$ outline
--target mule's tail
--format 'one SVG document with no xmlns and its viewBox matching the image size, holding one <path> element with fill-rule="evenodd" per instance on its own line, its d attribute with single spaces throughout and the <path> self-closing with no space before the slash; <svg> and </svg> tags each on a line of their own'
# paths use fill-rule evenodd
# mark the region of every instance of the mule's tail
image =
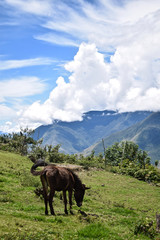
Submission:
<svg viewBox="0 0 160 240">
<path fill-rule="evenodd" d="M 38 161 L 31 167 L 31 172 L 34 176 L 43 175 L 44 174 L 44 170 L 40 171 L 36 171 L 36 168 L 40 166 L 46 166 L 49 164 L 41 160 Z"/>
</svg>

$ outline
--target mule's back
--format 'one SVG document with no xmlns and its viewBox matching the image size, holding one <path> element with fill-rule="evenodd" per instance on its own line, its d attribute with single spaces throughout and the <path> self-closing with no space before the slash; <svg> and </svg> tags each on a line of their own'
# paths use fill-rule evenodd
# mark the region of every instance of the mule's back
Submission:
<svg viewBox="0 0 160 240">
<path fill-rule="evenodd" d="M 65 168 L 56 166 L 54 165 L 49 165 L 44 168 L 44 174 L 47 182 L 50 188 L 55 190 L 56 191 L 68 190 L 73 189 L 75 183 L 74 180 L 72 173 Z"/>
</svg>

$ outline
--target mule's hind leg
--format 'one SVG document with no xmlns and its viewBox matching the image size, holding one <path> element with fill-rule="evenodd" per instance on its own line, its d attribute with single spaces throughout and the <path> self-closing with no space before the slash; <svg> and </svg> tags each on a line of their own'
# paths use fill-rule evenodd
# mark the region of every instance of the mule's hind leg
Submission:
<svg viewBox="0 0 160 240">
<path fill-rule="evenodd" d="M 54 189 L 50 189 L 49 199 L 49 203 L 51 215 L 55 215 L 55 213 L 53 208 L 53 204 L 52 201 L 53 203 L 53 199 L 55 192 L 55 190 Z"/>
<path fill-rule="evenodd" d="M 66 191 L 63 191 L 63 197 L 65 209 L 64 208 L 65 214 L 69 215 L 68 214 L 67 205 L 67 202 Z"/>
<path fill-rule="evenodd" d="M 48 205 L 47 207 L 48 203 L 48 188 L 45 177 L 42 175 L 41 178 L 41 180 L 43 188 L 43 194 L 45 206 L 45 215 L 48 215 Z"/>
</svg>

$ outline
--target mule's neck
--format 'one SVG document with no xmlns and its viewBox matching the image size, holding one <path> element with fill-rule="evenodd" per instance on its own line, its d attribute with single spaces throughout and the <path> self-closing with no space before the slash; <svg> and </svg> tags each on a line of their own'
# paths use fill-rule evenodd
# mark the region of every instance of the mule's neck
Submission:
<svg viewBox="0 0 160 240">
<path fill-rule="evenodd" d="M 82 189 L 83 188 L 82 183 L 79 177 L 73 172 L 72 173 L 72 174 L 74 178 L 75 184 L 74 188 L 76 189 L 74 190 L 78 189 Z"/>
</svg>

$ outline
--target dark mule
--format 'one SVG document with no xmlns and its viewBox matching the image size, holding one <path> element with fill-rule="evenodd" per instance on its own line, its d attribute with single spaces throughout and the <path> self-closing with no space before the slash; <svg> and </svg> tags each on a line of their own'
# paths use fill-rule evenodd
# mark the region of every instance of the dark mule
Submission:
<svg viewBox="0 0 160 240">
<path fill-rule="evenodd" d="M 67 202 L 66 191 L 70 192 L 69 193 L 70 214 L 71 213 L 72 215 L 72 193 L 74 190 L 74 196 L 78 207 L 82 206 L 82 203 L 85 192 L 86 189 L 90 189 L 83 184 L 82 183 L 78 176 L 71 170 L 67 168 L 61 167 L 56 166 L 52 164 L 47 164 L 46 162 L 42 161 L 38 161 L 33 165 L 31 169 L 31 173 L 35 176 L 39 175 L 42 183 L 43 189 L 44 198 L 45 206 L 45 214 L 48 215 L 48 209 L 47 205 L 49 200 L 50 211 L 52 215 L 56 215 L 55 214 L 52 203 L 55 192 L 56 191 L 63 191 L 63 196 L 65 208 L 65 213 L 68 214 L 67 207 Z M 45 166 L 43 170 L 41 171 L 36 171 L 36 168 L 40 166 Z M 48 196 L 48 186 L 50 188 L 49 199 Z"/>
</svg>

